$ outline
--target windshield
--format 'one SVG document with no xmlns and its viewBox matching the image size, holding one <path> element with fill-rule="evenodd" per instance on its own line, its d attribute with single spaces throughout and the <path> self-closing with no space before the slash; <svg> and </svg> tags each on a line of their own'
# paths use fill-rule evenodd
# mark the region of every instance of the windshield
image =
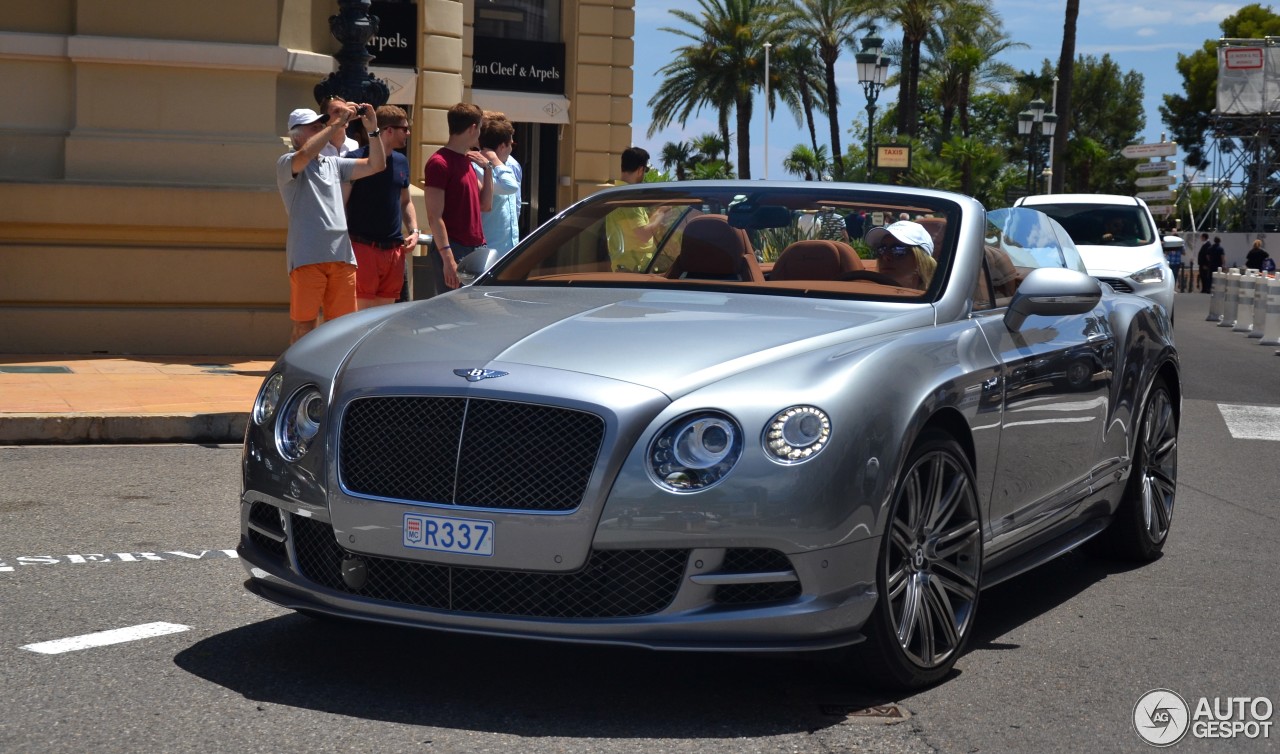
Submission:
<svg viewBox="0 0 1280 754">
<path fill-rule="evenodd" d="M 477 283 L 484 285 L 569 285 L 750 288 L 751 292 L 932 300 L 941 292 L 950 269 L 960 217 L 960 206 L 944 198 L 865 190 L 840 184 L 808 183 L 791 188 L 692 182 L 640 185 L 603 191 L 570 208 L 520 244 Z"/>
<path fill-rule="evenodd" d="M 1128 205 L 1064 203 L 1060 204 L 1041 204 L 1029 205 L 1056 220 L 1066 231 L 1077 245 L 1132 247 L 1148 245 L 1156 241 L 1156 230 L 1151 225 L 1146 211 L 1136 203 Z"/>
</svg>

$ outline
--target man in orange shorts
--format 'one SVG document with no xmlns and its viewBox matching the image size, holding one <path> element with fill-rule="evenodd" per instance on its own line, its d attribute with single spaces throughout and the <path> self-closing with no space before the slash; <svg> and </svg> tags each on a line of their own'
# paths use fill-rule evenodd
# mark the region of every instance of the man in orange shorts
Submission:
<svg viewBox="0 0 1280 754">
<path fill-rule="evenodd" d="M 369 156 L 357 159 L 326 156 L 319 154 L 338 128 L 344 130 L 359 108 L 367 132 L 375 131 L 376 117 L 372 106 L 342 103 L 345 107 L 331 107 L 331 114 L 321 115 L 309 109 L 294 110 L 289 116 L 288 126 L 293 148 L 277 160 L 277 183 L 289 217 L 286 255 L 290 278 L 290 317 L 292 321 L 291 344 L 315 328 L 322 310 L 327 321 L 356 310 L 356 262 L 348 232 L 341 185 L 382 171 L 386 163 L 381 141 L 372 138 Z"/>
<path fill-rule="evenodd" d="M 376 110 L 378 129 L 370 133 L 370 140 L 380 139 L 388 162 L 385 170 L 353 183 L 346 205 L 349 231 L 358 266 L 356 281 L 357 307 L 361 309 L 393 303 L 403 287 L 405 254 L 417 245 L 419 233 L 416 223 L 416 215 L 409 193 L 409 165 L 406 157 L 396 150 L 404 148 L 408 141 L 410 129 L 406 112 L 397 106 L 383 105 Z M 350 154 L 353 158 L 367 156 L 369 146 Z"/>
</svg>

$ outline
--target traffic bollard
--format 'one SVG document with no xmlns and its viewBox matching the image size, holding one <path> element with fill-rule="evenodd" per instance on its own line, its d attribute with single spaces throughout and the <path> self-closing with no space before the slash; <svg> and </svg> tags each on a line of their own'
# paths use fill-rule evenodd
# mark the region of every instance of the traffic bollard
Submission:
<svg viewBox="0 0 1280 754">
<path fill-rule="evenodd" d="M 1267 296 L 1268 279 L 1265 273 L 1255 278 L 1253 318 L 1250 332 L 1247 337 L 1253 339 L 1262 339 L 1267 309 Z"/>
<path fill-rule="evenodd" d="M 1268 279 L 1266 288 L 1267 292 L 1266 299 L 1266 318 L 1263 329 L 1263 334 L 1260 344 L 1265 345 L 1280 345 L 1280 278 L 1273 277 Z"/>
<path fill-rule="evenodd" d="M 1239 304 L 1239 287 L 1240 275 L 1233 267 L 1232 272 L 1225 274 L 1220 282 L 1224 284 L 1223 316 L 1217 327 L 1227 327 L 1234 328 L 1238 316 Z M 1214 282 L 1216 287 L 1219 282 Z"/>
<path fill-rule="evenodd" d="M 1251 274 L 1240 276 L 1237 282 L 1237 290 L 1238 312 L 1232 331 L 1247 333 L 1253 329 L 1255 282 L 1256 278 Z"/>
<path fill-rule="evenodd" d="M 1223 309 L 1226 285 L 1221 272 L 1216 271 L 1211 273 L 1210 283 L 1212 287 L 1211 292 L 1210 310 L 1206 321 L 1217 322 L 1221 322 L 1223 315 Z"/>
</svg>

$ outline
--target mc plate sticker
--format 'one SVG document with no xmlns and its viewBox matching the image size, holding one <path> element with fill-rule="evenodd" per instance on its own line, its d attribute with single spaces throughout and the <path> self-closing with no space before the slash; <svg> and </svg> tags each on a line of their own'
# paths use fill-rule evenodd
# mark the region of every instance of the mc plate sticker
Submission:
<svg viewBox="0 0 1280 754">
<path fill-rule="evenodd" d="M 493 556 L 494 522 L 487 520 L 457 518 L 411 513 L 405 513 L 404 518 L 403 545 L 410 548 L 472 555 Z"/>
</svg>

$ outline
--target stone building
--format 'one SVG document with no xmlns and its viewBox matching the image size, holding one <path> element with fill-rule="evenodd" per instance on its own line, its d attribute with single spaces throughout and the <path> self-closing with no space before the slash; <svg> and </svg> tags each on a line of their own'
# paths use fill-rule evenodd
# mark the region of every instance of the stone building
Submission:
<svg viewBox="0 0 1280 754">
<path fill-rule="evenodd" d="M 336 67 L 328 18 L 338 12 L 338 0 L 40 0 L 0 14 L 0 78 L 9 84 L 7 105 L 0 114 L 0 353 L 277 354 L 287 345 L 289 331 L 284 250 L 286 216 L 274 183 L 274 161 L 281 152 L 286 114 L 296 107 L 315 107 L 314 87 Z M 518 123 L 516 156 L 524 165 L 526 230 L 615 177 L 620 153 L 631 143 L 634 0 L 387 0 L 371 4 L 383 20 L 371 48 L 374 72 L 392 88 L 391 102 L 411 112 L 414 131 L 409 157 L 418 183 L 425 158 L 447 139 L 445 110 L 459 100 L 506 112 Z"/>
</svg>

